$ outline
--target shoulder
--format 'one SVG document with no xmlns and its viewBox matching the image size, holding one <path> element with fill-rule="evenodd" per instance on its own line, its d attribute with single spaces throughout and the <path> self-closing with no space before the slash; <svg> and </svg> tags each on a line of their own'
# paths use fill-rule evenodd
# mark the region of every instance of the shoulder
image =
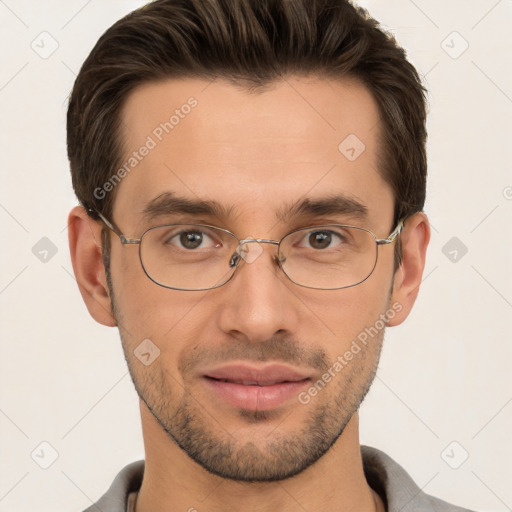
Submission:
<svg viewBox="0 0 512 512">
<path fill-rule="evenodd" d="M 370 486 L 381 495 L 387 504 L 387 512 L 473 512 L 468 509 L 456 506 L 423 492 L 412 479 L 406 470 L 385 453 L 375 448 L 362 445 L 361 450 L 365 475 Z"/>
<path fill-rule="evenodd" d="M 124 467 L 117 475 L 109 488 L 103 496 L 95 503 L 82 512 L 96 512 L 100 510 L 103 512 L 127 512 L 128 496 L 131 492 L 139 490 L 141 485 L 144 471 L 144 460 L 139 460 Z"/>
</svg>

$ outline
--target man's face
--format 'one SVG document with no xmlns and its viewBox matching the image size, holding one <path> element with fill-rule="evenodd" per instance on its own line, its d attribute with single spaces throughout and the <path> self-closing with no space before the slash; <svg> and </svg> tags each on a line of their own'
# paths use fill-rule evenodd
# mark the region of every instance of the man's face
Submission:
<svg viewBox="0 0 512 512">
<path fill-rule="evenodd" d="M 329 291 L 303 288 L 289 281 L 274 261 L 275 245 L 261 244 L 262 252 L 251 264 L 245 260 L 227 285 L 207 291 L 184 291 L 162 288 L 147 278 L 139 262 L 138 246 L 121 246 L 116 236 L 111 241 L 111 274 L 115 311 L 128 364 L 138 393 L 159 424 L 184 451 L 207 470 L 230 479 L 267 481 L 293 476 L 319 459 L 335 442 L 356 411 L 375 375 L 384 329 L 358 344 L 361 350 L 355 353 L 353 341 L 390 309 L 394 244 L 380 246 L 377 265 L 371 277 L 355 287 Z M 172 80 L 144 85 L 130 95 L 122 113 L 126 159 L 151 138 L 157 143 L 119 184 L 112 218 L 126 236 L 138 237 L 150 226 L 171 223 L 203 223 L 227 228 L 241 239 L 250 237 L 278 240 L 294 228 L 326 224 L 351 224 L 369 229 L 380 238 L 387 237 L 393 227 L 393 193 L 377 171 L 379 119 L 376 104 L 367 89 L 354 82 L 290 78 L 261 93 L 251 93 L 222 81 Z M 153 199 L 166 193 L 192 200 L 215 201 L 225 208 L 226 215 L 161 214 L 152 219 L 143 219 L 142 212 Z M 317 201 L 337 194 L 359 202 L 367 208 L 367 218 L 339 212 L 283 218 L 275 215 L 306 199 Z M 133 352 L 147 338 L 160 349 L 160 355 L 147 366 Z M 154 131 L 192 96 L 198 105 L 181 110 L 180 120 L 169 133 Z M 249 377 L 265 376 L 272 382 L 292 371 L 294 384 L 251 383 Z M 365 145 L 351 150 L 337 148 L 352 133 Z M 345 361 L 341 370 L 332 370 L 340 355 Z M 316 395 L 307 391 L 321 379 L 325 386 L 316 385 Z M 343 355 L 352 349 L 353 357 L 349 362 Z M 321 378 L 331 367 L 331 379 Z"/>
</svg>

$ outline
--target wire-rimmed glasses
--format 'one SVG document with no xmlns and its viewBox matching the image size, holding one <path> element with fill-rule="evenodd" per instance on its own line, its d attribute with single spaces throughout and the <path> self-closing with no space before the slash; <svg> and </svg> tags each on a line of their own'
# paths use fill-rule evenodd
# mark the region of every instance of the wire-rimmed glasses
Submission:
<svg viewBox="0 0 512 512">
<path fill-rule="evenodd" d="M 100 213 L 96 212 L 104 224 L 119 237 L 123 245 L 138 244 L 141 265 L 148 278 L 162 287 L 186 291 L 198 291 L 218 288 L 231 280 L 243 260 L 250 263 L 264 251 L 260 244 L 274 244 L 277 249 L 274 259 L 287 277 L 294 283 L 302 287 L 326 290 L 342 289 L 358 285 L 367 279 L 375 269 L 378 256 L 378 246 L 392 243 L 400 233 L 404 224 L 404 219 L 400 220 L 387 238 L 378 238 L 369 229 L 343 224 L 331 224 L 302 227 L 289 232 L 279 240 L 254 238 L 240 239 L 229 230 L 208 224 L 169 224 L 154 226 L 145 230 L 139 238 L 126 237 Z"/>
</svg>

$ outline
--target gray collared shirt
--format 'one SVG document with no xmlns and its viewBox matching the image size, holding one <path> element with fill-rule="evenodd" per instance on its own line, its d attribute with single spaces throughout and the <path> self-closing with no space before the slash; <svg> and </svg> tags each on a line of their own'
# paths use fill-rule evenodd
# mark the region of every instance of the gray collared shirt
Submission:
<svg viewBox="0 0 512 512">
<path fill-rule="evenodd" d="M 387 512 L 473 512 L 468 509 L 455 506 L 425 493 L 417 486 L 406 471 L 390 457 L 383 452 L 374 448 L 362 446 L 361 450 L 365 475 L 369 484 L 382 498 L 385 504 Z M 97 502 L 83 512 L 85 512 L 131 512 L 135 496 L 141 485 L 144 469 L 144 460 L 129 464 L 121 470 L 108 490 Z"/>
</svg>

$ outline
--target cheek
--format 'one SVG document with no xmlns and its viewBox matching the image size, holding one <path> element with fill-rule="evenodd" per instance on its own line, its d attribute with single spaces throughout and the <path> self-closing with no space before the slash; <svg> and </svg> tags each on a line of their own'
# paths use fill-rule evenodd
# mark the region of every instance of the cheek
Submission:
<svg viewBox="0 0 512 512">
<path fill-rule="evenodd" d="M 119 320 L 125 328 L 129 339 L 134 343 L 138 340 L 147 338 L 162 341 L 170 339 L 181 339 L 194 336 L 194 332 L 199 325 L 198 316 L 204 305 L 205 292 L 185 292 L 161 287 L 150 280 L 144 272 L 140 263 L 137 250 L 131 254 L 122 254 L 116 259 L 112 258 L 111 271 L 115 302 Z"/>
<path fill-rule="evenodd" d="M 305 333 L 313 334 L 312 329 L 313 323 L 317 324 L 322 333 L 326 333 L 328 338 L 323 342 L 339 351 L 343 349 L 365 329 L 373 325 L 388 308 L 391 279 L 390 275 L 379 275 L 375 272 L 368 280 L 356 286 L 339 290 L 321 291 L 309 294 L 302 299 L 307 308 L 306 311 L 311 313 L 303 316 L 303 322 L 301 326 Z"/>
</svg>

